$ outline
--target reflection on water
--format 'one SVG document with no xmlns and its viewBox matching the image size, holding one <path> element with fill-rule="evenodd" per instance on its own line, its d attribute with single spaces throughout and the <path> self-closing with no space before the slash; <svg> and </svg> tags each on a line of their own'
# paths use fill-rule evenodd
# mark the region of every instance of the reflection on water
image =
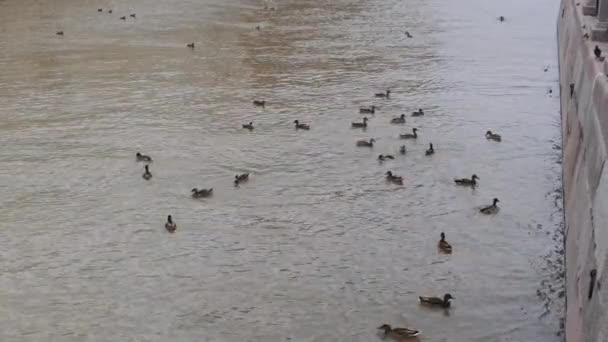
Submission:
<svg viewBox="0 0 608 342">
<path fill-rule="evenodd" d="M 1 235 L 0 326 L 2 341 L 123 341 L 137 337 L 147 341 L 368 341 L 376 339 L 376 327 L 383 323 L 420 328 L 428 341 L 555 341 L 562 308 L 559 192 L 560 185 L 558 100 L 545 92 L 557 80 L 553 21 L 558 2 L 550 0 L 494 3 L 476 0 L 464 4 L 411 0 L 262 1 L 224 0 L 150 2 L 5 0 L 0 2 L 0 144 Z M 457 297 L 449 315 L 417 306 L 417 295 L 440 295 L 446 291 Z M 153 155 L 152 181 L 144 182 L 133 154 L 138 151 Z M 350 122 L 362 120 L 357 108 L 374 104 L 379 108 L 365 131 L 350 129 Z M 500 198 L 501 212 L 495 216 L 480 216 L 475 209 L 495 197 Z M 425 117 L 410 118 L 403 126 L 389 124 L 390 118 L 424 107 Z M 480 175 L 480 186 L 474 190 L 453 185 L 452 178 Z M 435 245 L 442 230 L 454 247 L 453 255 L 439 255 Z M 193 188 L 215 188 L 212 199 L 192 200 L 188 192 Z M 404 177 L 404 187 L 385 183 L 383 174 L 389 169 Z M 232 182 L 235 173 L 251 172 L 251 181 L 235 189 Z M 162 228 L 167 214 L 172 214 L 179 229 L 170 236 Z M 482 135 L 489 128 L 504 135 L 502 144 L 486 141 Z M 417 126 L 420 139 L 406 142 L 396 137 Z M 355 148 L 355 140 L 376 138 L 374 149 Z M 292 122 L 296 119 L 311 125 L 311 131 L 295 131 Z M 391 100 L 373 98 L 374 92 L 392 89 Z M 396 154 L 397 159 L 378 164 L 377 154 Z M 424 157 L 429 141 L 434 144 L 436 155 Z M 266 108 L 252 106 L 253 99 L 266 99 Z M 254 121 L 255 131 L 243 130 L 240 124 Z M 400 157 L 397 149 L 405 142 L 409 154 Z M 499 14 L 509 19 L 502 24 L 495 19 Z M 135 12 L 138 18 L 117 19 Z M 194 51 L 185 45 L 195 41 Z"/>
</svg>

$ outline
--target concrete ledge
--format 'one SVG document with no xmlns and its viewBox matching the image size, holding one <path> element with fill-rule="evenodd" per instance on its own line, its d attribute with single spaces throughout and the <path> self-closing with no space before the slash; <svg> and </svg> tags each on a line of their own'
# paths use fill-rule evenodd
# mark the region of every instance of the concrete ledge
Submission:
<svg viewBox="0 0 608 342">
<path fill-rule="evenodd" d="M 608 64 L 595 58 L 593 51 L 596 44 L 608 55 L 608 44 L 597 42 L 592 39 L 608 40 L 608 31 L 604 24 L 598 23 L 597 18 L 584 15 L 597 15 L 597 9 L 593 6 L 577 6 L 575 0 L 562 0 L 558 26 L 561 102 L 563 145 L 563 182 L 564 188 L 566 268 L 566 342 L 588 341 L 605 342 L 608 335 L 608 284 L 602 285 L 608 271 L 608 188 L 608 115 Z M 572 84 L 573 88 L 572 95 L 570 89 Z"/>
</svg>

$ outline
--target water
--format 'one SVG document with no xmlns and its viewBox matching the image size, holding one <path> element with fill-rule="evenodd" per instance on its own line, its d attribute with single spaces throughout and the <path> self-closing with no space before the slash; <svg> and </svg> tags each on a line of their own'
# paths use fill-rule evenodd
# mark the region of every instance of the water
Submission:
<svg viewBox="0 0 608 342">
<path fill-rule="evenodd" d="M 420 0 L 289 0 L 266 4 L 277 11 L 264 10 L 265 2 L 249 0 L 87 1 L 0 0 L 0 269 L 0 340 L 13 341 L 377 341 L 376 327 L 383 323 L 420 328 L 426 341 L 556 341 L 562 309 L 561 289 L 560 132 L 555 33 L 558 0 L 500 2 Z M 418 307 L 417 295 L 440 295 L 449 291 L 456 299 L 449 313 Z M 366 131 L 350 129 L 350 122 L 362 119 L 358 107 L 375 104 L 380 107 Z M 153 156 L 152 181 L 142 180 L 143 165 L 134 161 L 137 150 Z M 424 107 L 426 116 L 408 119 L 404 127 L 388 124 L 391 117 Z M 475 190 L 453 186 L 452 178 L 479 174 L 481 185 Z M 480 216 L 475 208 L 489 203 L 498 196 L 501 212 L 493 217 Z M 442 230 L 454 247 L 453 255 L 438 255 L 435 245 Z M 191 188 L 214 187 L 214 198 L 193 201 L 188 194 Z M 404 177 L 404 187 L 387 184 L 382 176 L 388 169 Z M 179 227 L 172 236 L 162 228 L 167 214 L 172 214 Z M 419 127 L 419 141 L 403 142 L 397 135 Z M 373 150 L 355 147 L 355 140 L 374 137 L 378 141 Z M 251 172 L 251 181 L 234 189 L 234 173 Z M 482 135 L 489 128 L 503 135 L 503 143 L 487 142 Z M 380 165 L 375 157 L 381 153 L 397 154 L 397 159 Z M 313 126 L 309 132 L 293 130 L 294 118 Z M 388 87 L 393 93 L 389 101 L 372 97 Z M 265 109 L 252 107 L 253 98 L 269 101 Z M 430 158 L 423 155 L 430 141 L 438 152 Z M 251 120 L 257 128 L 252 133 L 239 127 Z M 405 143 L 409 154 L 399 157 L 397 148 Z M 134 11 L 138 18 L 117 19 Z"/>
</svg>

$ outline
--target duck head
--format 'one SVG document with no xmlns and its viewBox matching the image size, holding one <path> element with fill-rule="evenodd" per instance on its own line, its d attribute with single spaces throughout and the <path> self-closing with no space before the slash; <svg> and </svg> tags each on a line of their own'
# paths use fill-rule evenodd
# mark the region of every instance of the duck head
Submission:
<svg viewBox="0 0 608 342">
<path fill-rule="evenodd" d="M 440 237 L 442 242 L 443 241 L 445 240 L 445 236 L 444 232 L 441 232 Z"/>
<path fill-rule="evenodd" d="M 387 324 L 384 324 L 379 327 L 376 329 L 384 330 L 385 335 L 386 333 L 391 331 L 392 330 L 391 326 Z"/>
<path fill-rule="evenodd" d="M 370 144 L 372 144 L 376 142 L 374 138 L 371 138 L 370 140 Z"/>
<path fill-rule="evenodd" d="M 170 215 L 168 215 L 167 220 L 168 223 L 172 224 L 173 223 L 172 218 L 172 216 Z"/>
<path fill-rule="evenodd" d="M 387 88 L 386 92 L 387 98 L 390 94 L 392 92 L 388 89 Z"/>
<path fill-rule="evenodd" d="M 479 180 L 480 178 L 475 174 L 473 174 L 471 178 L 473 180 Z"/>
<path fill-rule="evenodd" d="M 386 174 L 387 176 L 392 177 L 393 175 L 391 171 L 387 171 Z"/>
<path fill-rule="evenodd" d="M 493 135 L 492 131 L 490 130 L 488 130 L 485 135 L 487 136 L 492 135 Z"/>
<path fill-rule="evenodd" d="M 369 107 L 373 110 L 372 111 L 376 109 L 376 106 L 375 105 L 371 105 L 371 107 Z"/>
<path fill-rule="evenodd" d="M 429 150 L 432 150 L 430 151 L 435 150 L 433 148 L 433 144 L 431 143 L 429 143 Z"/>
<path fill-rule="evenodd" d="M 452 297 L 452 295 L 448 293 L 447 292 L 444 296 L 444 302 L 448 302 L 452 299 L 454 299 L 454 297 Z"/>
<path fill-rule="evenodd" d="M 193 193 L 199 192 L 198 191 L 198 189 L 197 188 L 194 188 L 190 191 Z"/>
<path fill-rule="evenodd" d="M 149 173 L 149 166 L 147 165 L 145 165 L 145 169 L 146 173 Z"/>
<path fill-rule="evenodd" d="M 141 157 L 142 156 L 141 153 L 137 152 L 136 155 L 136 157 Z"/>
<path fill-rule="evenodd" d="M 415 134 L 418 130 L 417 128 L 413 128 L 412 130 Z"/>
<path fill-rule="evenodd" d="M 500 202 L 499 199 L 495 198 L 493 200 L 493 204 L 495 207 L 497 203 Z"/>
<path fill-rule="evenodd" d="M 384 159 L 384 157 L 381 153 L 378 157 L 379 161 L 380 160 Z"/>
<path fill-rule="evenodd" d="M 239 182 L 240 183 L 238 179 L 238 176 L 237 176 L 234 181 L 234 185 L 237 186 L 239 186 Z"/>
<path fill-rule="evenodd" d="M 299 120 L 294 120 L 293 124 L 294 122 L 296 125 L 299 124 Z"/>
<path fill-rule="evenodd" d="M 367 117 L 364 117 L 363 120 L 364 123 L 367 123 L 368 119 Z"/>
<path fill-rule="evenodd" d="M 405 114 L 401 114 L 400 117 L 401 119 L 405 119 Z"/>
</svg>

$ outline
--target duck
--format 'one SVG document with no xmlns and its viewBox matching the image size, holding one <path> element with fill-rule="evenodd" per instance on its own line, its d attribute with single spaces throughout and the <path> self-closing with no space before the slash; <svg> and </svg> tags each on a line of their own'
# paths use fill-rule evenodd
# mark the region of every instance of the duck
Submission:
<svg viewBox="0 0 608 342">
<path fill-rule="evenodd" d="M 64 34 L 64 32 L 62 31 L 57 31 L 56 34 L 57 35 L 63 36 Z"/>
<path fill-rule="evenodd" d="M 260 26 L 258 26 L 260 25 L 256 26 L 256 30 L 260 31 Z"/>
<path fill-rule="evenodd" d="M 440 237 L 440 239 L 438 243 L 438 247 L 442 252 L 447 253 L 447 254 L 452 253 L 452 247 L 445 239 L 445 233 L 443 232 L 441 232 Z"/>
<path fill-rule="evenodd" d="M 416 117 L 420 116 L 424 116 L 424 112 L 422 108 L 419 108 L 418 111 L 416 111 L 412 112 L 412 116 Z"/>
<path fill-rule="evenodd" d="M 479 180 L 479 177 L 475 174 L 474 173 L 471 177 L 471 179 L 464 178 L 460 179 L 455 179 L 454 181 L 457 185 L 470 186 L 476 186 L 477 184 L 476 180 Z"/>
<path fill-rule="evenodd" d="M 406 30 L 405 34 L 407 38 L 413 38 L 413 37 L 408 30 L 407 32 Z"/>
<path fill-rule="evenodd" d="M 504 22 L 505 21 L 505 17 L 503 16 L 501 16 L 498 18 L 500 22 Z"/>
<path fill-rule="evenodd" d="M 388 99 L 390 96 L 391 91 L 387 89 L 385 92 L 386 93 L 377 93 L 376 92 L 375 97 L 381 98 L 385 98 Z"/>
<path fill-rule="evenodd" d="M 391 120 L 391 123 L 396 124 L 402 124 L 406 122 L 405 118 L 405 114 L 401 114 L 400 117 L 396 117 Z"/>
<path fill-rule="evenodd" d="M 137 152 L 136 155 L 136 159 L 137 161 L 152 162 L 152 158 L 150 156 L 141 154 L 142 153 Z"/>
<path fill-rule="evenodd" d="M 96 11 L 101 12 L 104 10 L 102 8 L 97 8 L 99 9 Z"/>
<path fill-rule="evenodd" d="M 245 182 L 248 181 L 249 177 L 249 173 L 245 173 L 240 175 L 235 175 L 235 179 L 234 182 L 237 187 L 241 182 Z"/>
<path fill-rule="evenodd" d="M 114 11 L 110 9 L 111 10 L 108 10 L 109 15 L 110 14 Z"/>
<path fill-rule="evenodd" d="M 295 128 L 298 129 L 309 130 L 310 128 L 310 126 L 306 124 L 303 124 L 299 123 L 299 120 L 294 120 Z"/>
<path fill-rule="evenodd" d="M 146 180 L 148 180 L 152 178 L 152 175 L 149 170 L 149 166 L 147 165 L 145 165 L 145 171 L 143 175 L 141 176 Z"/>
<path fill-rule="evenodd" d="M 194 49 L 195 45 L 194 43 L 188 43 L 187 46 L 189 48 Z"/>
<path fill-rule="evenodd" d="M 428 148 L 425 152 L 425 155 L 428 156 L 433 155 L 435 152 L 433 146 L 433 145 L 431 142 L 429 145 L 429 150 Z"/>
<path fill-rule="evenodd" d="M 403 155 L 407 154 L 406 153 L 406 147 L 407 146 L 404 145 L 400 146 L 399 152 Z"/>
<path fill-rule="evenodd" d="M 122 20 L 126 20 L 126 16 L 123 16 L 118 19 Z"/>
<path fill-rule="evenodd" d="M 451 294 L 447 293 L 443 296 L 443 299 L 438 297 L 426 297 L 420 296 L 419 299 L 420 303 L 425 305 L 437 307 L 448 308 L 451 306 L 450 299 L 454 299 Z"/>
<path fill-rule="evenodd" d="M 400 185 L 403 185 L 403 178 L 400 176 L 393 175 L 391 171 L 387 171 L 386 173 L 386 177 L 387 181 Z"/>
<path fill-rule="evenodd" d="M 193 188 L 191 191 L 193 199 L 194 198 L 201 198 L 210 197 L 213 193 L 213 188 L 205 189 L 198 190 L 197 188 Z"/>
<path fill-rule="evenodd" d="M 602 54 L 602 50 L 600 49 L 598 45 L 596 45 L 594 49 L 594 54 L 597 59 L 600 59 Z"/>
<path fill-rule="evenodd" d="M 492 205 L 480 208 L 479 211 L 483 214 L 484 214 L 488 215 L 497 213 L 499 208 L 498 209 L 497 203 L 500 201 L 496 198 L 493 199 L 493 203 Z"/>
<path fill-rule="evenodd" d="M 549 66 L 545 66 L 544 68 L 544 72 L 547 72 L 549 70 Z"/>
<path fill-rule="evenodd" d="M 364 117 L 362 121 L 363 122 L 352 122 L 351 125 L 352 128 L 366 128 L 367 126 L 368 117 Z"/>
<path fill-rule="evenodd" d="M 417 128 L 412 128 L 413 134 L 401 134 L 398 136 L 402 139 L 417 139 L 418 135 L 417 134 Z"/>
<path fill-rule="evenodd" d="M 167 231 L 171 233 L 175 232 L 176 228 L 177 228 L 176 224 L 172 221 L 172 216 L 170 215 L 168 215 L 167 220 L 166 224 L 165 222 L 165 227 Z"/>
<path fill-rule="evenodd" d="M 360 113 L 366 113 L 375 114 L 375 109 L 377 108 L 373 105 L 369 106 L 371 107 L 363 107 L 359 109 Z"/>
<path fill-rule="evenodd" d="M 383 330 L 384 337 L 388 337 L 396 339 L 411 338 L 416 337 L 420 335 L 420 331 L 418 330 L 407 328 L 392 328 L 389 324 L 384 324 L 376 329 Z"/>
<path fill-rule="evenodd" d="M 254 129 L 253 122 L 248 123 L 250 124 L 242 124 L 242 128 L 250 130 L 250 131 Z"/>
<path fill-rule="evenodd" d="M 378 160 L 381 161 L 385 161 L 387 159 L 394 160 L 394 156 L 390 155 L 384 155 L 380 154 L 378 157 Z"/>
<path fill-rule="evenodd" d="M 130 14 L 131 19 L 132 18 L 136 18 L 136 14 L 135 13 L 131 13 L 133 14 Z"/>
<path fill-rule="evenodd" d="M 265 101 L 263 100 L 254 100 L 253 102 L 254 106 L 263 107 L 265 107 Z"/>
<path fill-rule="evenodd" d="M 485 136 L 488 140 L 492 140 L 497 142 L 501 142 L 501 135 L 493 133 L 491 130 L 488 130 L 485 135 Z"/>
<path fill-rule="evenodd" d="M 373 147 L 374 143 L 375 143 L 375 139 L 372 138 L 368 140 L 370 141 L 364 140 L 360 140 L 356 142 L 356 146 L 363 147 Z"/>
</svg>

